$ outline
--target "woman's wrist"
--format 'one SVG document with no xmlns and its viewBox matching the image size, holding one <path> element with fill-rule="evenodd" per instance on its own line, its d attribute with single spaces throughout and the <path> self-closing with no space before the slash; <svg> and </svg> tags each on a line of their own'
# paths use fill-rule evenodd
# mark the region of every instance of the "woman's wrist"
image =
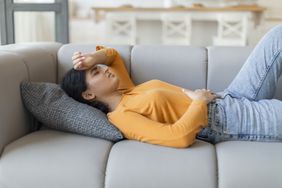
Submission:
<svg viewBox="0 0 282 188">
<path fill-rule="evenodd" d="M 107 60 L 106 54 L 104 49 L 101 50 L 97 51 L 96 51 L 92 53 L 91 52 L 91 56 L 93 60 L 93 65 L 100 64 L 106 64 L 106 58 Z"/>
<path fill-rule="evenodd" d="M 93 52 L 90 54 L 91 58 L 91 62 L 92 66 L 96 65 L 97 64 L 102 64 L 100 63 L 101 61 L 100 59 L 99 61 L 99 56 L 97 56 L 97 52 Z"/>
</svg>

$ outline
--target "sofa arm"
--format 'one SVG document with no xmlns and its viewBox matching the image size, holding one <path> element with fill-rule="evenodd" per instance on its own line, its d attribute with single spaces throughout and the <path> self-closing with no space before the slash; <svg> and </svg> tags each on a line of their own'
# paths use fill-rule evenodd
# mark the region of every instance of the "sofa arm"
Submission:
<svg viewBox="0 0 282 188">
<path fill-rule="evenodd" d="M 1 154 L 5 146 L 15 140 L 31 132 L 32 128 L 32 120 L 31 115 L 25 108 L 21 99 L 20 84 L 23 81 L 51 82 L 56 83 L 57 81 L 57 52 L 61 45 L 58 43 L 31 43 L 29 44 L 15 44 L 3 46 L 0 46 L 0 86 L 1 90 L 0 105 L 0 154 Z"/>
</svg>

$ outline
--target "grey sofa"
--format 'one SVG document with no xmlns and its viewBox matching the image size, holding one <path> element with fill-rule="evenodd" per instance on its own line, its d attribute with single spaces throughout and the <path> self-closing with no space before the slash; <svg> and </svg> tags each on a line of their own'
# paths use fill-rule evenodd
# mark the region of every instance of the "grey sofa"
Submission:
<svg viewBox="0 0 282 188">
<path fill-rule="evenodd" d="M 233 141 L 223 142 L 215 145 L 198 140 L 189 148 L 179 149 L 149 144 L 131 140 L 124 140 L 114 143 L 106 140 L 58 131 L 46 128 L 34 132 L 31 114 L 24 108 L 20 95 L 19 82 L 27 80 L 41 82 L 50 82 L 59 83 L 65 72 L 72 66 L 71 57 L 73 52 L 79 50 L 86 52 L 94 50 L 97 44 L 70 44 L 64 45 L 57 43 L 33 43 L 29 44 L 15 44 L 0 47 L 0 180 L 0 188 L 103 188 L 188 188 L 237 188 L 264 187 L 275 188 L 282 187 L 282 143 L 272 143 Z M 251 51 L 253 47 L 200 47 L 178 46 L 142 45 L 138 46 L 114 46 L 120 53 L 133 80 L 137 84 L 152 79 L 158 79 L 190 89 L 208 88 L 214 91 L 222 91 L 232 80 Z M 276 94 L 277 98 L 281 99 L 282 90 L 279 86 Z M 107 46 L 111 45 L 101 44 Z"/>
</svg>

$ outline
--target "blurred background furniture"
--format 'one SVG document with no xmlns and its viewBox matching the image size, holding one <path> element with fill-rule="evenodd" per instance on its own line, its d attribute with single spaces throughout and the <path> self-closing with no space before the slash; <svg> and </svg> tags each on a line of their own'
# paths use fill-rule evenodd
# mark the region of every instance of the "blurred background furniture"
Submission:
<svg viewBox="0 0 282 188">
<path fill-rule="evenodd" d="M 180 44 L 186 45 L 190 45 L 191 43 L 191 37 L 192 25 L 191 18 L 189 14 L 185 14 L 187 15 L 173 13 L 173 14 L 168 13 L 164 13 L 161 15 L 162 29 L 162 44 L 169 44 L 182 45 Z"/>
<path fill-rule="evenodd" d="M 127 31 L 130 33 L 136 31 L 137 44 L 144 44 L 144 41 L 150 41 L 151 43 L 170 44 L 201 45 L 199 46 L 212 45 L 239 45 L 243 46 L 247 45 L 248 30 L 254 30 L 260 23 L 259 16 L 264 12 L 265 8 L 257 6 L 241 6 L 219 7 L 207 7 L 203 6 L 187 7 L 143 7 L 122 6 L 118 7 L 91 7 L 95 13 L 95 18 L 96 24 L 106 20 L 106 25 L 114 24 L 113 22 L 108 23 L 112 19 L 103 19 L 109 14 L 113 17 L 119 17 L 119 14 L 127 14 L 128 17 L 133 16 L 136 24 L 135 27 L 132 27 L 133 31 Z M 215 24 L 216 27 L 213 34 L 213 27 L 211 23 Z M 124 41 L 131 41 L 130 37 Z M 120 44 L 126 44 L 125 42 L 121 42 Z M 149 29 L 151 31 L 145 34 Z M 203 34 L 201 33 L 207 31 Z"/>
<path fill-rule="evenodd" d="M 106 31 L 108 35 L 107 40 L 108 43 L 119 44 L 126 44 L 135 45 L 136 43 L 136 19 L 134 13 L 110 13 L 106 15 L 106 21 L 107 27 Z"/>
<path fill-rule="evenodd" d="M 249 21 L 248 15 L 242 14 L 244 15 L 235 14 L 231 14 L 227 15 L 219 14 L 218 17 L 218 23 L 217 36 L 213 38 L 213 45 L 218 46 L 218 45 L 227 46 L 246 46 L 247 44 L 247 39 L 248 33 L 247 33 L 249 25 L 248 23 Z"/>
</svg>

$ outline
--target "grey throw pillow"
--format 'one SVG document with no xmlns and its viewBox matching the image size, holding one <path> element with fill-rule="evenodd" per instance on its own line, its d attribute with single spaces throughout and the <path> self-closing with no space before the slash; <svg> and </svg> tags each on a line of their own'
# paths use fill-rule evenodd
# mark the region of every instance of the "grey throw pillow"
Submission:
<svg viewBox="0 0 282 188">
<path fill-rule="evenodd" d="M 81 103 L 68 96 L 60 87 L 58 84 L 45 82 L 32 82 L 24 81 L 20 83 L 21 94 L 24 105 L 29 112 L 39 121 L 46 126 L 55 129 L 68 132 L 76 133 L 84 135 L 89 136 L 105 139 L 112 141 L 117 141 L 123 139 L 123 136 L 121 132 L 109 122 L 105 114 L 99 110 L 86 104 Z"/>
</svg>

